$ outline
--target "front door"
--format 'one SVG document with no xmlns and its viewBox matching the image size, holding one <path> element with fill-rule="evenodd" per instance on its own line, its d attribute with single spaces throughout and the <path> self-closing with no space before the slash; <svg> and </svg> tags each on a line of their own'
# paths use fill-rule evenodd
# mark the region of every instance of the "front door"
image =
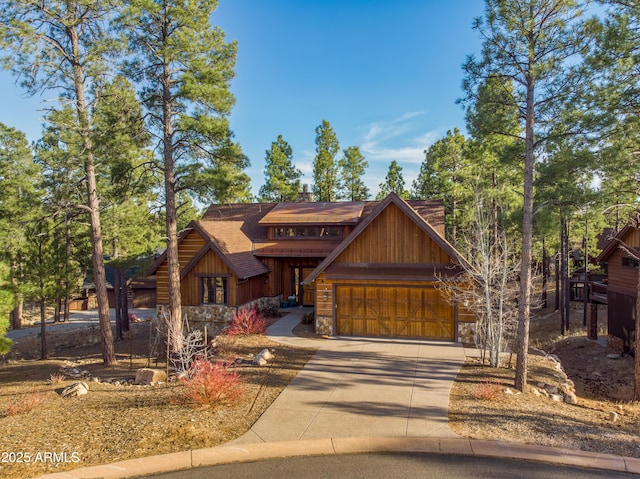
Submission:
<svg viewBox="0 0 640 479">
<path fill-rule="evenodd" d="M 292 276 L 294 284 L 293 283 L 293 288 L 296 298 L 296 303 L 306 306 L 315 306 L 315 287 L 312 285 L 303 285 L 302 281 L 316 268 L 312 267 L 294 267 Z"/>
</svg>

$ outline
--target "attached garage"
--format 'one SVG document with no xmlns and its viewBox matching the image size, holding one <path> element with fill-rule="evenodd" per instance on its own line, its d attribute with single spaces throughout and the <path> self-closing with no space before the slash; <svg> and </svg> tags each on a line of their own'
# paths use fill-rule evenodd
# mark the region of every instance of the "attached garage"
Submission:
<svg viewBox="0 0 640 479">
<path fill-rule="evenodd" d="M 445 296 L 441 281 L 455 280 L 463 268 L 464 260 L 450 243 L 422 216 L 406 202 L 392 193 L 303 281 L 307 285 L 314 284 L 316 289 L 315 322 L 316 332 L 332 335 L 401 338 L 416 338 L 434 340 L 457 341 L 460 323 L 474 322 L 474 315 L 459 315 L 454 300 Z"/>
<path fill-rule="evenodd" d="M 397 286 L 341 285 L 336 287 L 336 330 L 337 335 L 416 338 L 453 341 L 455 339 L 454 308 L 441 296 L 441 292 L 433 286 Z"/>
</svg>

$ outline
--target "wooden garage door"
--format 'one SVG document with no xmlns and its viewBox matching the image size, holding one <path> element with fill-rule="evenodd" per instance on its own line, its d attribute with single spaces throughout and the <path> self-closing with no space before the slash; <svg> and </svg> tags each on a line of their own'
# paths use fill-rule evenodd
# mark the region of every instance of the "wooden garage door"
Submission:
<svg viewBox="0 0 640 479">
<path fill-rule="evenodd" d="M 337 286 L 337 331 L 339 335 L 395 337 L 403 337 L 448 340 L 454 340 L 454 321 L 453 306 L 447 303 L 436 288 L 357 286 Z"/>
</svg>

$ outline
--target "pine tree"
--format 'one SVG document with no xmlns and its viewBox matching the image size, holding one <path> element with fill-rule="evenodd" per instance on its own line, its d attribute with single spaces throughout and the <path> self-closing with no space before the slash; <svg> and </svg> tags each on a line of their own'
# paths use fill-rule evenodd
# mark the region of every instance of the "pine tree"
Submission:
<svg viewBox="0 0 640 479">
<path fill-rule="evenodd" d="M 315 130 L 316 134 L 315 142 L 316 146 L 316 154 L 313 164 L 313 174 L 314 184 L 312 189 L 316 201 L 321 202 L 330 202 L 335 201 L 338 184 L 338 166 L 336 162 L 336 157 L 339 151 L 339 143 L 336 135 L 329 122 L 323 119 L 322 122 Z"/>
<path fill-rule="evenodd" d="M 454 245 L 456 243 L 457 231 L 465 216 L 464 209 L 468 209 L 472 202 L 472 196 L 471 178 L 475 176 L 471 170 L 471 163 L 467 156 L 467 141 L 457 128 L 452 132 L 448 130 L 445 137 L 437 141 L 429 147 L 417 178 L 412 184 L 412 197 L 423 199 L 444 199 L 447 224 L 447 234 Z"/>
<path fill-rule="evenodd" d="M 343 158 L 338 162 L 339 170 L 340 198 L 352 201 L 363 201 L 368 199 L 369 195 L 368 189 L 362 178 L 363 178 L 366 169 L 369 165 L 357 146 L 352 146 L 343 150 Z"/>
<path fill-rule="evenodd" d="M 93 266 L 99 316 L 103 362 L 110 365 L 116 361 L 113 345 L 103 253 L 99 195 L 97 186 L 95 156 L 91 137 L 92 105 L 97 98 L 92 95 L 99 94 L 103 76 L 109 68 L 106 56 L 116 46 L 106 23 L 114 7 L 113 2 L 100 0 L 89 2 L 79 0 L 46 2 L 25 2 L 17 0 L 7 0 L 0 9 L 0 48 L 5 48 L 4 60 L 23 81 L 23 86 L 32 94 L 52 88 L 61 90 L 62 96 L 74 106 L 76 112 L 74 128 L 82 142 L 82 156 L 85 170 L 86 204 L 91 230 Z"/>
<path fill-rule="evenodd" d="M 390 165 L 384 182 L 379 185 L 380 190 L 376 198 L 377 201 L 382 200 L 392 192 L 396 193 L 401 199 L 409 199 L 409 193 L 405 188 L 405 182 L 402 173 L 402 169 L 394 159 Z"/>
<path fill-rule="evenodd" d="M 532 275 L 533 217 L 534 194 L 533 181 L 536 156 L 546 138 L 548 123 L 562 106 L 567 97 L 578 88 L 568 73 L 567 63 L 579 61 L 579 56 L 586 49 L 586 41 L 583 32 L 578 30 L 576 24 L 583 11 L 571 0 L 562 0 L 554 2 L 543 0 L 486 0 L 486 16 L 475 21 L 474 28 L 479 31 L 483 39 L 482 59 L 477 60 L 471 55 L 464 66 L 466 74 L 464 85 L 468 100 L 473 100 L 478 91 L 477 86 L 493 77 L 514 81 L 517 90 L 510 103 L 517 108 L 524 133 L 521 139 L 524 144 L 523 181 L 523 199 L 520 290 L 518 320 L 518 337 L 515 388 L 525 392 L 527 381 L 527 365 Z"/>
<path fill-rule="evenodd" d="M 39 204 L 39 195 L 36 182 L 39 175 L 38 167 L 34 164 L 32 153 L 24 133 L 0 123 L 0 260 L 7 266 L 8 278 L 7 290 L 11 299 L 11 327 L 18 330 L 21 326 L 21 319 L 24 276 L 24 266 L 27 248 L 27 241 L 25 237 L 25 227 L 34 220 Z"/>
<path fill-rule="evenodd" d="M 265 163 L 265 184 L 260 188 L 259 197 L 260 201 L 265 202 L 292 202 L 296 200 L 300 185 L 301 172 L 292 165 L 293 152 L 291 146 L 279 135 L 276 140 L 272 144 L 270 149 L 266 150 Z"/>
<path fill-rule="evenodd" d="M 164 174 L 164 189 L 169 287 L 169 316 L 175 327 L 171 330 L 182 331 L 182 311 L 180 291 L 180 266 L 178 260 L 177 202 L 175 197 L 182 191 L 192 191 L 201 198 L 228 201 L 239 194 L 246 195 L 249 177 L 242 171 L 249 163 L 238 144 L 233 143 L 228 118 L 235 99 L 228 88 L 235 71 L 236 43 L 226 43 L 223 30 L 211 25 L 211 17 L 218 4 L 215 0 L 132 0 L 118 23 L 128 39 L 131 55 L 127 70 L 133 82 L 144 86 L 139 94 L 148 112 L 148 125 L 159 140 L 159 161 Z M 172 351 L 181 349 L 181 333 L 172 338 Z"/>
</svg>

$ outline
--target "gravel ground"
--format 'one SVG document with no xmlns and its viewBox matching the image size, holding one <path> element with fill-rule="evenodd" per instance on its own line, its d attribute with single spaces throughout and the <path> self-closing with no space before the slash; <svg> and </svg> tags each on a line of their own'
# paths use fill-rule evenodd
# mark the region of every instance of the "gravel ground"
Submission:
<svg viewBox="0 0 640 479">
<path fill-rule="evenodd" d="M 214 446 L 230 441 L 246 432 L 314 353 L 314 350 L 288 348 L 272 342 L 262 336 L 239 337 L 229 352 L 234 356 L 249 359 L 266 347 L 275 355 L 269 366 L 259 367 L 244 364 L 237 367 L 247 387 L 241 398 L 234 403 L 211 408 L 195 408 L 176 400 L 181 386 L 176 381 L 152 386 L 114 385 L 106 380 L 125 380 L 133 378 L 137 368 L 146 366 L 146 358 L 134 358 L 130 369 L 129 356 L 123 353 L 117 366 L 103 368 L 98 355 L 89 351 L 76 350 L 73 358 L 58 357 L 44 361 L 17 361 L 0 367 L 0 477 L 6 479 L 32 477 L 45 473 L 163 453 Z M 100 378 L 100 383 L 85 379 L 90 389 L 88 395 L 65 399 L 58 393 L 66 386 L 79 380 L 67 379 L 54 385 L 48 380 L 62 368 L 71 366 L 91 372 L 92 377 Z M 29 413 L 6 416 L 7 407 L 26 403 L 35 399 L 42 399 Z"/>
</svg>

